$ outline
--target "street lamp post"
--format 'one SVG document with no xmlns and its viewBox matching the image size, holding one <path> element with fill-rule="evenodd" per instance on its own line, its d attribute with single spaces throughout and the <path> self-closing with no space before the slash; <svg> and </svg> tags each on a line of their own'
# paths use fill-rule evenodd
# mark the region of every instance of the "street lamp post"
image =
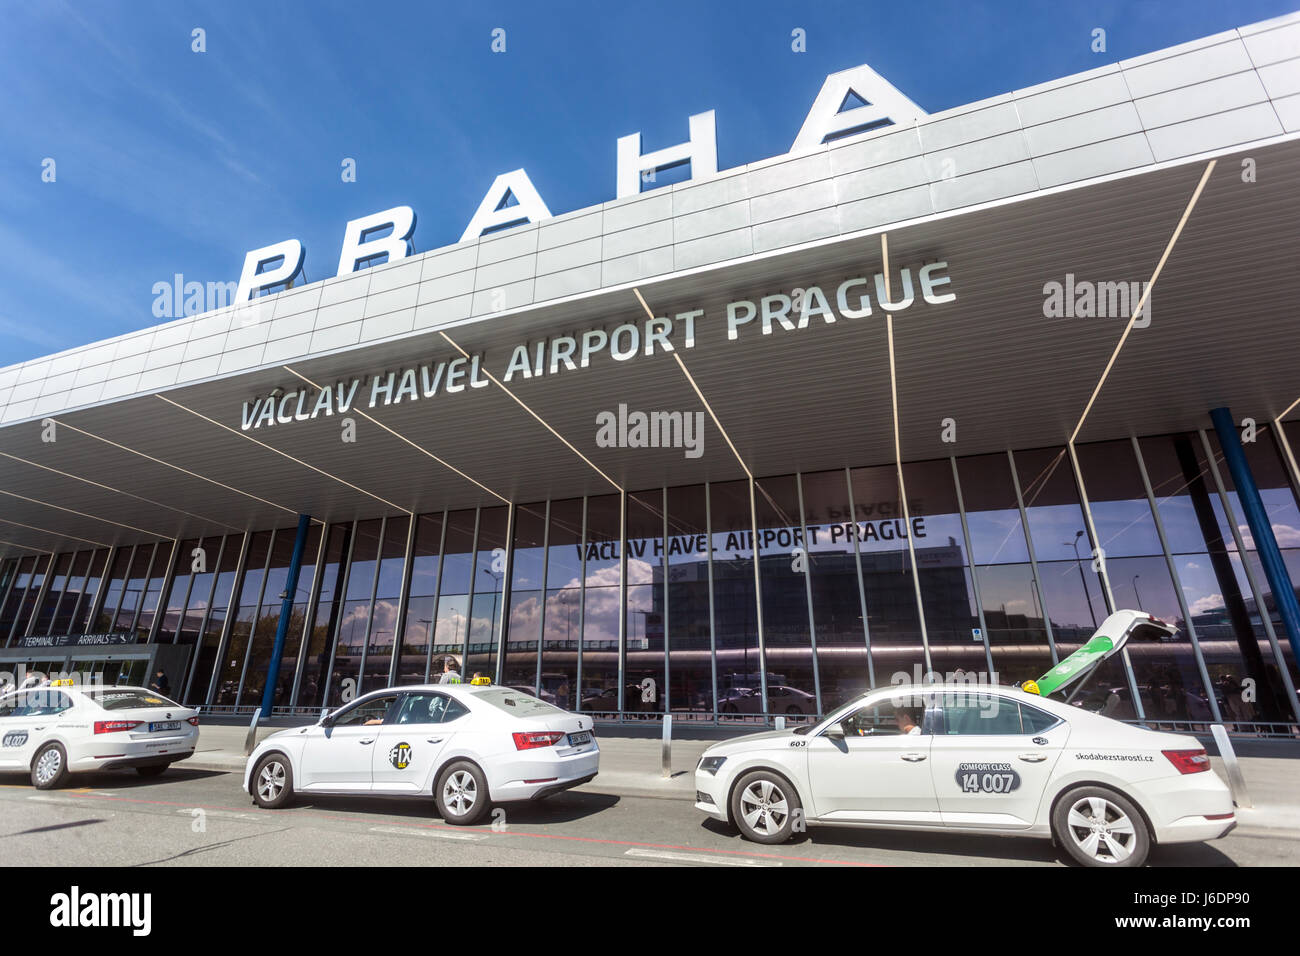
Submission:
<svg viewBox="0 0 1300 956">
<path fill-rule="evenodd" d="M 1139 591 L 1138 592 L 1137 580 L 1140 576 L 1140 574 L 1133 576 L 1132 581 L 1134 591 L 1137 602 L 1137 610 L 1142 610 L 1143 606 Z"/>
</svg>

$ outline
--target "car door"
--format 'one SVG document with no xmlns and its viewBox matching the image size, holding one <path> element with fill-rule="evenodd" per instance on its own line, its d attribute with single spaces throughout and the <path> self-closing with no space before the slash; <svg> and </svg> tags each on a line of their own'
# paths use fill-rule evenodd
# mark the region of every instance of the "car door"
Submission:
<svg viewBox="0 0 1300 956">
<path fill-rule="evenodd" d="M 928 762 L 932 739 L 923 700 L 917 696 L 895 696 L 871 698 L 841 721 L 809 740 L 808 758 L 812 811 L 819 820 L 917 826 L 941 826 L 939 810 Z"/>
<path fill-rule="evenodd" d="M 395 692 L 365 698 L 340 710 L 323 724 L 311 728 L 308 732 L 301 759 L 302 789 L 368 791 L 372 784 L 372 765 L 374 749 L 385 717 L 401 695 Z"/>
<path fill-rule="evenodd" d="M 420 691 L 405 694 L 399 704 L 391 710 L 379 732 L 372 756 L 373 789 L 378 792 L 419 792 L 423 790 L 439 758 L 457 732 L 467 726 L 469 710 L 449 694 L 436 691 Z"/>
<path fill-rule="evenodd" d="M 0 700 L 0 767 L 7 769 L 28 769 L 38 736 L 34 731 L 29 713 L 30 709 L 26 693 L 8 694 Z"/>
<path fill-rule="evenodd" d="M 931 753 L 931 767 L 944 825 L 1023 829 L 1033 825 L 1042 796 L 1070 732 L 1068 723 L 1040 708 L 1006 695 L 975 691 L 940 696 L 940 713 Z"/>
</svg>

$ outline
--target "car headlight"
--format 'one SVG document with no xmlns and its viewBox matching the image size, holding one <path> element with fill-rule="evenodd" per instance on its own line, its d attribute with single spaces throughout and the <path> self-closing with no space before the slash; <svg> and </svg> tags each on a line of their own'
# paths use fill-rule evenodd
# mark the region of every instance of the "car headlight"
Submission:
<svg viewBox="0 0 1300 956">
<path fill-rule="evenodd" d="M 724 756 L 703 756 L 700 761 L 697 770 L 709 773 L 714 776 L 727 758 Z"/>
</svg>

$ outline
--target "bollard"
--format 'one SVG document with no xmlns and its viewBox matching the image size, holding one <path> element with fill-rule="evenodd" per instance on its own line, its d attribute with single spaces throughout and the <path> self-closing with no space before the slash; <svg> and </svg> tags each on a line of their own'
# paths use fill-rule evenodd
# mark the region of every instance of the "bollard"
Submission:
<svg viewBox="0 0 1300 956">
<path fill-rule="evenodd" d="M 1213 724 L 1211 730 L 1228 774 L 1230 788 L 1235 805 L 1239 808 L 1253 808 L 1239 763 L 1225 727 L 1221 724 Z"/>
<path fill-rule="evenodd" d="M 244 750 L 245 756 L 250 756 L 256 745 L 256 733 L 259 720 L 261 713 L 260 707 L 254 711 L 252 720 L 247 733 Z"/>
<path fill-rule="evenodd" d="M 774 719 L 774 729 L 777 731 L 783 731 L 786 729 L 785 718 L 783 715 L 777 715 Z"/>
<path fill-rule="evenodd" d="M 672 714 L 665 714 L 662 727 L 662 738 L 661 773 L 663 778 L 667 779 L 672 777 L 671 763 Z"/>
</svg>

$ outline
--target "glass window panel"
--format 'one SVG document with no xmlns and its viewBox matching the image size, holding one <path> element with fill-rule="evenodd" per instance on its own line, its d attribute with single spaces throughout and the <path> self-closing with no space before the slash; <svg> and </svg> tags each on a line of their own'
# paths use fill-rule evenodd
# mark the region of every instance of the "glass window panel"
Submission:
<svg viewBox="0 0 1300 956">
<path fill-rule="evenodd" d="M 714 704 L 708 571 L 709 541 L 707 533 L 705 489 L 703 485 L 667 489 L 668 530 L 666 553 L 668 577 L 666 643 L 669 649 L 669 705 L 674 712 L 712 714 Z"/>
<path fill-rule="evenodd" d="M 1075 553 L 1091 560 L 1092 551 L 1068 453 L 1064 448 L 1050 448 L 1015 453 L 1015 460 L 1037 561 L 1078 560 Z"/>
<path fill-rule="evenodd" d="M 285 590 L 296 537 L 296 528 L 286 528 L 275 531 L 261 606 L 254 632 L 244 679 L 244 690 L 238 702 L 242 705 L 261 704 L 262 694 L 268 678 L 269 664 L 280 619 L 283 600 L 281 596 Z M 288 680 L 282 666 L 277 678 L 276 692 L 271 706 L 280 706 L 288 703 L 288 695 L 292 682 L 292 670 L 288 674 Z M 302 611 L 298 609 L 296 633 L 302 632 Z M 295 634 L 294 620 L 291 616 L 288 628 L 288 634 Z"/>
<path fill-rule="evenodd" d="M 388 518 L 385 527 L 383 544 L 380 557 L 375 599 L 360 690 L 365 692 L 390 686 L 390 673 L 402 584 L 405 566 L 405 553 L 410 517 Z"/>
<path fill-rule="evenodd" d="M 67 586 L 69 572 L 74 556 L 72 552 L 58 555 L 53 565 L 53 572 L 38 614 L 30 633 L 38 635 L 44 635 L 50 633 L 56 607 Z M 33 600 L 39 592 L 39 586 L 33 591 Z"/>
<path fill-rule="evenodd" d="M 505 555 L 509 543 L 507 538 L 509 507 L 481 508 L 476 553 L 473 612 L 470 619 L 469 657 L 464 673 L 467 680 L 477 675 L 495 679 L 497 656 L 504 596 Z"/>
<path fill-rule="evenodd" d="M 1005 454 L 993 454 L 958 459 L 957 465 L 975 564 L 979 565 L 1028 562 L 1029 555 L 1009 463 Z"/>
<path fill-rule="evenodd" d="M 748 480 L 715 483 L 709 486 L 712 532 L 718 709 L 723 714 L 761 713 L 763 708 L 758 638 L 751 505 Z"/>
<path fill-rule="evenodd" d="M 961 676 L 961 672 L 987 675 L 988 668 L 982 640 L 973 639 L 978 621 L 951 464 L 947 459 L 904 465 L 904 472 L 913 535 L 912 541 L 920 578 L 922 603 L 931 655 L 931 668 L 939 677 Z"/>
<path fill-rule="evenodd" d="M 327 672 L 333 639 L 341 612 L 341 592 L 345 558 L 351 539 L 351 524 L 335 524 L 330 527 L 327 541 L 321 578 L 321 588 L 305 652 L 305 660 L 296 704 L 307 707 L 323 707 Z"/>
<path fill-rule="evenodd" d="M 581 544 L 582 516 L 582 499 L 577 499 L 551 502 L 551 525 L 548 546 L 547 569 L 547 589 L 578 587 L 581 582 L 582 549 Z"/>
<path fill-rule="evenodd" d="M 664 610 L 664 529 L 663 492 L 657 489 L 627 495 L 627 599 L 625 629 L 626 639 L 625 679 L 628 687 L 625 698 L 625 711 L 663 712 L 665 705 Z"/>
<path fill-rule="evenodd" d="M 516 509 L 512 558 L 512 586 L 503 667 L 503 683 L 537 693 L 537 664 L 542 622 L 542 587 L 544 580 L 546 509 L 545 503 L 521 506 Z"/>
<path fill-rule="evenodd" d="M 755 480 L 755 507 L 759 540 L 759 560 L 767 672 L 768 707 L 769 713 L 796 716 L 814 715 L 817 711 L 809 623 L 806 576 L 802 568 L 806 568 L 806 546 L 801 525 L 797 482 L 793 476 Z M 797 563 L 795 549 L 803 553 Z"/>
<path fill-rule="evenodd" d="M 396 680 L 399 685 L 424 682 L 431 644 L 440 554 L 442 514 L 418 517 L 412 551 L 412 567 L 402 641 L 397 670 Z"/>
<path fill-rule="evenodd" d="M 1107 558 L 1148 555 L 1159 555 L 1163 553 L 1130 441 L 1112 441 L 1076 446 L 1076 451 L 1097 535 Z"/>
<path fill-rule="evenodd" d="M 919 617 L 899 498 L 897 471 L 892 465 L 850 470 L 850 480 L 855 510 L 855 541 L 860 553 L 876 684 L 889 684 L 897 674 L 910 682 L 918 672 L 924 674 L 924 656 Z"/>
<path fill-rule="evenodd" d="M 577 668 L 581 623 L 582 539 L 583 499 L 551 501 L 547 564 L 547 584 L 543 620 L 541 685 L 538 692 L 544 699 L 566 709 L 575 709 L 578 703 Z"/>
</svg>

